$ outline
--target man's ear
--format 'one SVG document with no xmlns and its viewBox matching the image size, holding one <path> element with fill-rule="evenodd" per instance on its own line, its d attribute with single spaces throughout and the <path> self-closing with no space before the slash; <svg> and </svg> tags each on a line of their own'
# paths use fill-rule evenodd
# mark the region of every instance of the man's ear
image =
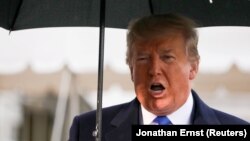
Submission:
<svg viewBox="0 0 250 141">
<path fill-rule="evenodd" d="M 198 72 L 199 66 L 199 60 L 196 60 L 191 62 L 191 66 L 189 75 L 189 79 L 192 80 L 193 80 Z"/>
</svg>

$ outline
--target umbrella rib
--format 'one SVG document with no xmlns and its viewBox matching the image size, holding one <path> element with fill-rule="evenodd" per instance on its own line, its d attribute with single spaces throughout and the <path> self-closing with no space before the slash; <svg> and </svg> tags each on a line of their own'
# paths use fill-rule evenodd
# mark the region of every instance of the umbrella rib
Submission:
<svg viewBox="0 0 250 141">
<path fill-rule="evenodd" d="M 154 13 L 154 10 L 152 0 L 149 0 L 149 6 L 151 15 L 155 14 Z"/>
<path fill-rule="evenodd" d="M 14 17 L 12 21 L 10 21 L 10 25 L 11 24 L 9 28 L 9 35 L 13 29 L 17 19 L 19 11 L 20 11 L 23 1 L 24 0 L 20 0 L 20 1 L 17 8 L 16 12 L 14 13 Z"/>
</svg>

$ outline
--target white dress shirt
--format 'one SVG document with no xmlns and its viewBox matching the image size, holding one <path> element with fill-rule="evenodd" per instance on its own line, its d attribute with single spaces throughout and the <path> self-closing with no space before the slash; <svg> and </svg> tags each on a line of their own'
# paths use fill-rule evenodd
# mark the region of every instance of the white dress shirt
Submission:
<svg viewBox="0 0 250 141">
<path fill-rule="evenodd" d="M 189 95 L 189 96 L 186 102 L 176 111 L 170 114 L 171 115 L 166 115 L 174 125 L 186 125 L 191 124 L 192 112 L 194 103 L 193 102 L 193 97 L 191 91 Z M 155 115 L 146 110 L 141 104 L 142 116 L 143 123 L 142 121 L 142 123 L 146 125 L 151 124 L 152 124 L 152 122 L 156 117 L 158 115 Z"/>
</svg>

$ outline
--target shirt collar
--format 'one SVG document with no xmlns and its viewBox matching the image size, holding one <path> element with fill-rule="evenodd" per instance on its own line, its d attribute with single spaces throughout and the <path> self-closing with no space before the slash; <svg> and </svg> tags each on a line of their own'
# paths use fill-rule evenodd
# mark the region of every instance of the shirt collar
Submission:
<svg viewBox="0 0 250 141">
<path fill-rule="evenodd" d="M 191 123 L 193 105 L 193 97 L 191 91 L 186 102 L 176 111 L 169 115 L 167 115 L 171 122 L 175 125 L 186 125 Z M 153 120 L 156 116 L 148 111 L 141 105 L 142 117 L 143 121 L 142 123 L 146 125 L 149 124 L 151 124 Z"/>
</svg>

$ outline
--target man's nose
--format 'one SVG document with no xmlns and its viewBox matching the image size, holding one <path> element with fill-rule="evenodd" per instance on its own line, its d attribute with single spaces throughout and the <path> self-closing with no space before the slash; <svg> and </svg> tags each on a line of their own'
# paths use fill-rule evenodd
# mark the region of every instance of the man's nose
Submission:
<svg viewBox="0 0 250 141">
<path fill-rule="evenodd" d="M 156 76 L 161 74 L 161 62 L 159 58 L 157 57 L 153 57 L 155 58 L 152 58 L 150 62 L 151 62 L 149 68 L 149 74 L 153 76 Z"/>
</svg>

